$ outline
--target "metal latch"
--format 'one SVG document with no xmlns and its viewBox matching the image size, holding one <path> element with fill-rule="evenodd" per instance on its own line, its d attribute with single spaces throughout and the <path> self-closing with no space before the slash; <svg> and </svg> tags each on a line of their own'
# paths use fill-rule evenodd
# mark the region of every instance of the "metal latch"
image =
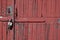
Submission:
<svg viewBox="0 0 60 40">
<path fill-rule="evenodd" d="M 10 31 L 13 27 L 13 23 L 11 18 L 8 23 L 8 29 L 10 29 Z"/>
</svg>

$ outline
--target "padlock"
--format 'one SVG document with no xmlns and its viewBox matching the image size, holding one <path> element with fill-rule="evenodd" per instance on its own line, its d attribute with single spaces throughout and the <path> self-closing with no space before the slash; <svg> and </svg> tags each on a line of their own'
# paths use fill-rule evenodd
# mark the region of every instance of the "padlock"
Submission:
<svg viewBox="0 0 60 40">
<path fill-rule="evenodd" d="M 13 23 L 11 18 L 8 23 L 8 29 L 12 30 L 13 26 Z"/>
</svg>

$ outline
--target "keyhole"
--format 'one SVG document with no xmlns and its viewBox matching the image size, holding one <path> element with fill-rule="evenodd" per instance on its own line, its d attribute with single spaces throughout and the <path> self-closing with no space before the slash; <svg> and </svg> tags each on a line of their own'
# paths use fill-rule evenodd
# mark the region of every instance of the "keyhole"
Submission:
<svg viewBox="0 0 60 40">
<path fill-rule="evenodd" d="M 10 11 L 10 8 L 8 8 L 8 13 L 12 13 Z"/>
</svg>

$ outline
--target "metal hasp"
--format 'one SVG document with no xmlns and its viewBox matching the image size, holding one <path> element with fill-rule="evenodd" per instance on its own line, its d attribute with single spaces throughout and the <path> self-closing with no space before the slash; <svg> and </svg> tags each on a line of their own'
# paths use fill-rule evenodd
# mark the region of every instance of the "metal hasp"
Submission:
<svg viewBox="0 0 60 40">
<path fill-rule="evenodd" d="M 12 30 L 13 26 L 13 23 L 11 18 L 8 23 L 8 29 Z"/>
</svg>

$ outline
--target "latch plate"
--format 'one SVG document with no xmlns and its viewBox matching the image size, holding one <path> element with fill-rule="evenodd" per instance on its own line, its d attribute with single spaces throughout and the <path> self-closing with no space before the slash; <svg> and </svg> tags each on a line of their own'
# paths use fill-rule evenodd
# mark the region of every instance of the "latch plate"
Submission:
<svg viewBox="0 0 60 40">
<path fill-rule="evenodd" d="M 12 16 L 13 14 L 13 7 L 12 6 L 8 6 L 7 9 L 7 15 L 8 15 Z"/>
</svg>

